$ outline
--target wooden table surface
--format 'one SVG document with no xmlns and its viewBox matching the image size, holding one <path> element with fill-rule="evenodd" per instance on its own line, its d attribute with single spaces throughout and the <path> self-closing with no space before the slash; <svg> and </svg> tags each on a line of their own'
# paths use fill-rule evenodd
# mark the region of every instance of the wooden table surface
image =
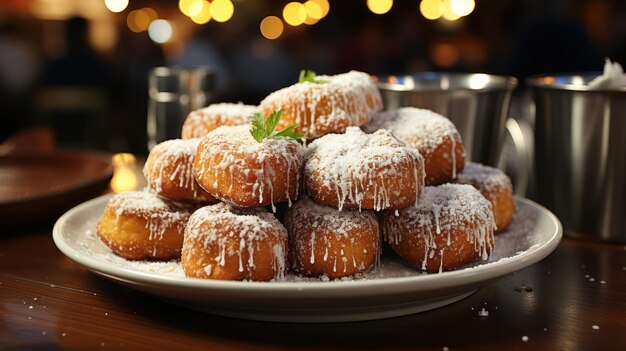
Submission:
<svg viewBox="0 0 626 351">
<path fill-rule="evenodd" d="M 219 317 L 180 308 L 101 278 L 65 257 L 54 245 L 50 229 L 35 233 L 2 233 L 0 240 L 0 349 L 154 349 L 246 349 L 265 350 L 302 348 L 309 349 L 345 348 L 364 349 L 459 349 L 598 350 L 624 349 L 626 345 L 626 245 L 604 244 L 565 239 L 554 253 L 541 262 L 483 288 L 473 295 L 452 305 L 411 316 L 368 322 L 329 324 L 291 324 L 256 322 Z M 480 317 L 477 312 L 484 307 L 489 313 L 488 317 Z"/>
<path fill-rule="evenodd" d="M 471 296 L 452 305 L 410 316 L 375 321 L 331 324 L 296 324 L 257 322 L 214 316 L 178 307 L 97 276 L 64 256 L 55 246 L 52 239 L 52 224 L 34 232 L 19 232 L 0 225 L 0 350 L 122 349 L 175 350 L 181 349 L 256 350 L 328 349 L 332 348 L 351 349 L 510 350 L 626 350 L 626 246 L 567 239 L 546 259 L 530 267 L 484 287 Z M 129 184 L 141 187 L 141 168 L 136 166 L 130 174 L 138 174 L 138 181 Z M 110 185 L 114 189 L 129 182 L 114 178 Z M 490 314 L 482 318 L 477 312 L 484 308 Z"/>
</svg>

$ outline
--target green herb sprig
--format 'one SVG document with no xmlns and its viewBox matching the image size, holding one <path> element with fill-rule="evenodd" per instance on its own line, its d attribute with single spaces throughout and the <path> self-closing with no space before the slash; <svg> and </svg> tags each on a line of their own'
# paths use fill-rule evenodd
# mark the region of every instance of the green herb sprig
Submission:
<svg viewBox="0 0 626 351">
<path fill-rule="evenodd" d="M 251 134 L 256 141 L 260 143 L 265 139 L 272 139 L 291 138 L 297 140 L 301 140 L 305 135 L 292 131 L 300 125 L 298 124 L 292 125 L 280 131 L 275 130 L 284 110 L 280 109 L 279 110 L 272 112 L 266 120 L 262 113 L 258 112 L 253 115 L 251 121 L 253 127 L 250 131 Z"/>
<path fill-rule="evenodd" d="M 316 75 L 317 76 L 315 72 L 311 70 L 301 70 L 299 76 L 299 83 L 308 82 L 314 83 L 317 84 L 325 84 L 329 82 L 326 80 L 316 79 Z"/>
</svg>

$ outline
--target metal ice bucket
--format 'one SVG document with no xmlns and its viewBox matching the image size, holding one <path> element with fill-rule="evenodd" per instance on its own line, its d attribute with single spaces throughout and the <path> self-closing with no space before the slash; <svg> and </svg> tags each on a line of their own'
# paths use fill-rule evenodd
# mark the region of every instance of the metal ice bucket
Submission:
<svg viewBox="0 0 626 351">
<path fill-rule="evenodd" d="M 626 242 L 626 88 L 604 89 L 595 89 L 585 85 L 598 74 L 531 77 L 527 82 L 533 93 L 535 122 L 535 181 L 537 188 L 537 200 L 552 210 L 561 220 L 568 235 L 614 241 Z"/>
<path fill-rule="evenodd" d="M 498 161 L 502 143 L 505 135 L 505 129 L 512 92 L 518 81 L 512 77 L 481 74 L 443 73 L 423 72 L 409 75 L 379 77 L 378 86 L 381 92 L 386 110 L 407 106 L 411 106 L 433 110 L 451 119 L 461 134 L 468 160 L 496 166 Z"/>
</svg>

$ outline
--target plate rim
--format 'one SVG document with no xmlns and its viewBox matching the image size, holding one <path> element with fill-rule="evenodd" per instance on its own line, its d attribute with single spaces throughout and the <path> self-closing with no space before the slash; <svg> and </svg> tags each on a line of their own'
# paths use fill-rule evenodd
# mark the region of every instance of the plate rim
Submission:
<svg viewBox="0 0 626 351">
<path fill-rule="evenodd" d="M 106 194 L 78 205 L 68 211 L 59 218 L 53 227 L 53 239 L 55 244 L 63 254 L 78 264 L 99 275 L 104 275 L 136 284 L 158 285 L 163 288 L 168 288 L 236 290 L 246 290 L 250 289 L 261 292 L 277 292 L 294 291 L 323 292 L 325 293 L 350 290 L 361 295 L 375 295 L 367 292 L 394 286 L 393 292 L 403 292 L 415 289 L 415 284 L 424 285 L 419 291 L 427 291 L 479 283 L 500 277 L 523 269 L 547 257 L 559 244 L 563 235 L 563 229 L 559 220 L 551 211 L 531 200 L 515 195 L 515 199 L 543 212 L 550 220 L 555 228 L 546 242 L 534 245 L 517 255 L 487 264 L 434 274 L 422 274 L 418 271 L 412 276 L 375 279 L 360 279 L 326 284 L 322 282 L 270 282 L 230 281 L 168 276 L 157 273 L 143 272 L 119 266 L 87 256 L 72 247 L 62 236 L 62 230 L 65 224 L 79 212 L 100 202 L 106 201 L 115 194 Z M 365 286 L 372 289 L 363 289 Z"/>
</svg>

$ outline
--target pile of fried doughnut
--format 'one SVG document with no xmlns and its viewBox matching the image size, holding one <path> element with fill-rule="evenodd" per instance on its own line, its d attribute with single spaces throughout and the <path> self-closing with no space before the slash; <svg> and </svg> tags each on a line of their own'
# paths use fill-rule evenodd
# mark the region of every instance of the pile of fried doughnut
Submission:
<svg viewBox="0 0 626 351">
<path fill-rule="evenodd" d="M 191 113 L 183 124 L 182 139 L 169 140 L 156 145 L 151 151 L 143 168 L 149 186 L 142 191 L 120 193 L 111 198 L 97 227 L 97 235 L 116 254 L 130 260 L 180 260 L 186 276 L 198 278 L 259 281 L 282 280 L 287 270 L 308 277 L 337 278 L 377 269 L 384 242 L 412 267 L 429 272 L 452 270 L 477 260 L 487 260 L 494 247 L 494 234 L 503 231 L 511 222 L 516 209 L 509 178 L 500 170 L 466 161 L 460 134 L 449 119 L 432 111 L 409 107 L 382 112 L 382 100 L 374 79 L 366 73 L 353 71 L 333 76 L 318 76 L 319 81 L 300 82 L 270 94 L 257 106 L 225 103 L 215 104 Z M 251 133 L 250 115 L 261 112 L 265 117 L 278 110 L 283 110 L 276 131 L 293 126 L 293 131 L 304 135 L 300 140 L 287 137 L 265 138 L 259 142 Z"/>
</svg>

